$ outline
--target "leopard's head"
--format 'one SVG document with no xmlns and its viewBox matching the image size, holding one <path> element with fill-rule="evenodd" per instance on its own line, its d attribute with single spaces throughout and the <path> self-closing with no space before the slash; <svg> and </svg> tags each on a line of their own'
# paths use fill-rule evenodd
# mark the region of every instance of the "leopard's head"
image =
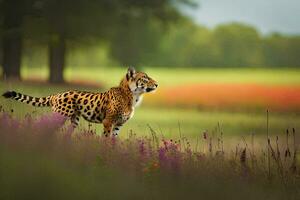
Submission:
<svg viewBox="0 0 300 200">
<path fill-rule="evenodd" d="M 129 67 L 127 71 L 126 76 L 125 78 L 130 89 L 133 93 L 140 94 L 151 92 L 156 90 L 158 86 L 157 82 L 153 79 L 149 77 L 146 73 L 142 72 L 137 72 L 133 67 Z"/>
</svg>

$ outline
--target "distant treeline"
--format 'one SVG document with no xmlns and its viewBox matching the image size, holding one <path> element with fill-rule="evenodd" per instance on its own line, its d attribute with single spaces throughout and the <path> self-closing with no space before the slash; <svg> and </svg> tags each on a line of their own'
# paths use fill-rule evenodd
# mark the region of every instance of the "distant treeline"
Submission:
<svg viewBox="0 0 300 200">
<path fill-rule="evenodd" d="M 172 24 L 162 31 L 160 26 L 154 23 L 147 26 L 137 28 L 133 34 L 138 35 L 134 38 L 129 38 L 124 37 L 122 42 L 111 47 L 114 58 L 123 64 L 132 63 L 151 66 L 200 67 L 300 67 L 300 35 L 294 36 L 283 35 L 279 33 L 275 33 L 267 35 L 263 35 L 255 28 L 251 26 L 239 23 L 235 23 L 220 25 L 214 29 L 210 29 L 194 23 L 189 19 L 182 19 L 179 22 Z M 119 54 L 113 53 L 116 48 Z M 128 32 L 129 36 L 133 32 Z"/>
<path fill-rule="evenodd" d="M 183 6 L 195 7 L 196 0 L 98 0 L 91 1 L 80 0 L 0 0 L 0 64 L 2 68 L 2 78 L 20 78 L 20 69 L 22 65 L 35 66 L 47 65 L 49 69 L 49 82 L 64 82 L 63 72 L 66 65 L 73 66 L 79 65 L 88 67 L 93 66 L 113 66 L 118 65 L 181 67 L 294 67 L 300 67 L 300 36 L 289 36 L 277 34 L 263 35 L 251 26 L 240 24 L 233 24 L 221 25 L 212 30 L 196 24 L 189 18 L 184 15 L 179 9 Z"/>
<path fill-rule="evenodd" d="M 180 25 L 173 26 L 163 38 L 157 52 L 155 52 L 153 60 L 148 60 L 147 64 L 153 65 L 176 66 L 186 66 L 199 67 L 203 66 L 210 67 L 300 67 L 300 35 L 296 36 L 289 36 L 276 33 L 265 35 L 260 34 L 255 28 L 248 25 L 240 24 L 236 23 L 221 25 L 212 30 L 192 23 L 184 23 Z"/>
<path fill-rule="evenodd" d="M 122 40 L 103 43 L 103 42 L 88 43 L 90 45 L 77 45 L 73 43 L 68 44 L 71 46 L 67 56 L 67 64 L 70 66 L 107 66 L 126 65 L 149 66 L 184 67 L 300 67 L 300 36 L 289 36 L 276 33 L 265 35 L 260 34 L 255 28 L 247 25 L 235 23 L 221 25 L 213 29 L 209 29 L 186 20 L 172 25 L 162 32 L 160 25 L 153 24 L 146 26 L 147 31 L 139 29 L 133 30 L 127 29 L 127 33 L 123 35 Z M 46 65 L 47 55 L 46 51 L 41 51 L 39 47 L 34 48 L 26 48 L 25 59 L 25 64 L 31 66 L 37 66 Z M 133 37 L 129 36 L 132 34 L 136 35 Z M 29 43 L 28 46 L 35 46 Z"/>
</svg>

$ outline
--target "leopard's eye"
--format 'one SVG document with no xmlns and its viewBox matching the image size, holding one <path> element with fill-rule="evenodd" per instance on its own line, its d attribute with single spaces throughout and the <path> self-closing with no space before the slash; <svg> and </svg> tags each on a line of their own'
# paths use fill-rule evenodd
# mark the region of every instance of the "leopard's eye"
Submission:
<svg viewBox="0 0 300 200">
<path fill-rule="evenodd" d="M 143 78 L 143 82 L 148 83 L 149 81 L 149 79 L 145 78 Z"/>
</svg>

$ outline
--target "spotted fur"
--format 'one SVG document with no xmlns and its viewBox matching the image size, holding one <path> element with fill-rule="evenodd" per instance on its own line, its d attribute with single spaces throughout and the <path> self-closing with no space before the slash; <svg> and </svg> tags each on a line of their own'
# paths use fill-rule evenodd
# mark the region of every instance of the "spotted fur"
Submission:
<svg viewBox="0 0 300 200">
<path fill-rule="evenodd" d="M 118 87 L 114 87 L 107 91 L 102 93 L 96 93 L 73 90 L 41 98 L 33 97 L 12 91 L 5 92 L 2 96 L 6 98 L 10 98 L 34 106 L 48 106 L 52 108 L 52 111 L 59 113 L 70 118 L 71 122 L 75 128 L 77 126 L 81 117 L 90 122 L 99 123 L 103 123 L 105 136 L 114 135 L 118 135 L 122 125 L 132 117 L 136 106 L 141 99 L 143 94 L 149 92 L 153 91 L 157 88 L 158 84 L 144 72 L 136 72 L 134 68 L 129 68 L 125 76 L 121 81 Z"/>
</svg>

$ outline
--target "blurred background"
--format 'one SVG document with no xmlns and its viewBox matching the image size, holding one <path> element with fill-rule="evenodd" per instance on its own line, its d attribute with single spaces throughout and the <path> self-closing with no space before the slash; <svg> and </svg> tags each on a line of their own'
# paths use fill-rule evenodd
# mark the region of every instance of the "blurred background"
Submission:
<svg viewBox="0 0 300 200">
<path fill-rule="evenodd" d="M 140 135 L 149 134 L 149 126 L 159 133 L 172 137 L 184 134 L 189 137 L 195 137 L 206 131 L 217 132 L 220 128 L 225 135 L 234 136 L 256 134 L 261 135 L 266 133 L 267 110 L 269 110 L 269 129 L 271 134 L 283 134 L 287 128 L 300 128 L 300 28 L 299 24 L 300 12 L 300 2 L 296 0 L 267 0 L 263 1 L 229 0 L 89 0 L 0 0 L 0 92 L 13 89 L 30 95 L 43 96 L 71 89 L 81 89 L 101 92 L 117 85 L 126 72 L 128 66 L 134 66 L 139 70 L 145 71 L 161 85 L 155 94 L 146 94 L 142 106 L 136 110 L 135 116 L 122 130 L 124 136 L 131 130 Z M 7 111 L 13 110 L 15 116 L 22 117 L 29 113 L 38 115 L 50 109 L 33 108 L 19 103 L 8 101 L 1 98 L 0 103 Z M 87 127 L 88 123 L 82 122 L 82 127 Z M 99 125 L 91 125 L 100 130 Z"/>
</svg>

